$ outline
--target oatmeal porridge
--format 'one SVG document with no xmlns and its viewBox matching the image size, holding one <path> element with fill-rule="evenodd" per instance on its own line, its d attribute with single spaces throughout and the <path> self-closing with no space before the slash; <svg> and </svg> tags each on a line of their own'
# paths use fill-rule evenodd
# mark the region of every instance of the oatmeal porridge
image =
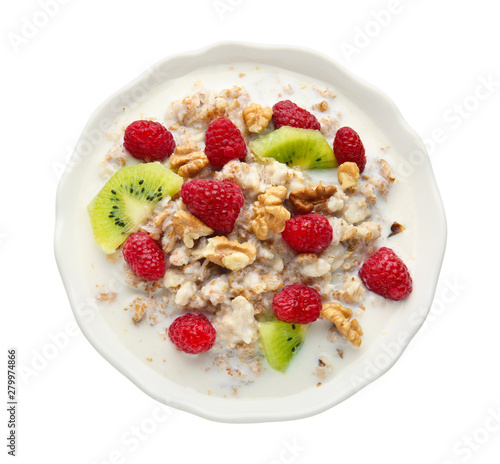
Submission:
<svg viewBox="0 0 500 464">
<path fill-rule="evenodd" d="M 157 192 L 142 220 L 129 234 L 153 239 L 165 264 L 160 278 L 144 279 L 127 258 L 126 242 L 104 252 L 97 247 L 88 254 L 88 278 L 96 289 L 95 298 L 100 312 L 127 348 L 159 373 L 206 394 L 218 396 L 250 396 L 270 390 L 291 394 L 307 388 L 318 388 L 368 347 L 397 308 L 400 297 L 383 297 L 359 270 L 380 249 L 392 248 L 411 270 L 414 236 L 411 212 L 403 200 L 408 186 L 396 174 L 397 153 L 393 153 L 383 134 L 349 99 L 330 86 L 298 74 L 276 68 L 238 62 L 233 66 L 204 69 L 162 86 L 123 113 L 108 132 L 108 140 L 96 153 L 95 171 L 87 192 L 88 203 L 114 174 L 141 162 L 131 155 L 132 143 L 123 138 L 127 128 L 135 121 L 159 122 L 172 136 L 170 152 L 161 160 L 147 159 L 142 165 L 159 165 L 173 176 L 167 181 L 177 189 Z M 180 349 L 173 336 L 172 322 L 187 314 L 202 315 L 214 330 L 213 340 L 197 354 Z M 305 288 L 319 299 L 312 319 L 278 317 L 279 296 L 292 286 Z M 210 201 L 208 214 L 199 213 L 198 189 L 231 186 L 242 198 L 232 223 L 226 205 L 217 211 L 217 198 Z M 267 347 L 265 324 L 279 321 L 288 331 L 305 326 L 285 360 L 272 360 L 277 346 Z M 334 146 L 342 128 L 353 128 L 361 139 L 366 161 L 340 161 L 340 148 Z M 230 121 L 242 141 L 213 155 L 211 131 L 218 120 Z M 320 146 L 321 155 L 297 165 L 297 151 L 285 159 L 297 139 Z M 292 128 L 288 123 L 297 106 L 312 126 Z M 325 239 L 317 224 L 304 226 L 305 217 L 320 221 L 327 234 Z M 284 104 L 283 117 L 276 103 L 290 101 L 293 105 Z M 120 220 L 112 212 L 109 217 L 121 228 Z M 306 237 L 297 244 L 301 232 Z M 243 146 L 243 156 L 236 153 Z"/>
</svg>

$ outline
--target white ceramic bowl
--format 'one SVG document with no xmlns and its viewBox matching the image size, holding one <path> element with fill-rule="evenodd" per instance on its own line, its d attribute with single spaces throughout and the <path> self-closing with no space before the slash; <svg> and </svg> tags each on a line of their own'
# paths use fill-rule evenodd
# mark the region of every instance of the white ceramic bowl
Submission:
<svg viewBox="0 0 500 464">
<path fill-rule="evenodd" d="M 387 96 L 353 75 L 331 59 L 310 50 L 287 47 L 260 46 L 241 43 L 222 43 L 197 51 L 167 58 L 106 101 L 93 115 L 87 125 L 78 146 L 60 182 L 57 194 L 57 215 L 55 233 L 55 249 L 58 266 L 76 318 L 84 334 L 101 355 L 146 393 L 164 404 L 214 420 L 228 422 L 252 422 L 285 420 L 305 417 L 324 411 L 349 397 L 388 370 L 396 361 L 424 321 L 432 302 L 446 245 L 446 223 L 444 211 L 429 159 L 422 141 L 407 124 L 396 107 Z M 87 212 L 75 207 L 75 199 L 85 190 L 82 169 L 90 169 L 84 143 L 117 117 L 125 100 L 130 103 L 143 98 L 145 89 L 152 90 L 160 82 L 151 76 L 159 76 L 163 79 L 175 79 L 201 67 L 242 61 L 276 66 L 307 75 L 315 79 L 330 83 L 354 102 L 368 115 L 391 142 L 391 146 L 403 157 L 402 166 L 407 166 L 405 174 L 411 182 L 415 207 L 414 215 L 417 229 L 416 260 L 413 273 L 414 291 L 402 309 L 390 319 L 385 329 L 386 335 L 365 347 L 354 361 L 322 386 L 284 397 L 248 398 L 223 398 L 206 395 L 184 387 L 162 376 L 142 362 L 123 346 L 105 321 L 89 302 L 90 292 L 80 265 L 81 256 L 74 251 L 74 241 L 81 237 L 82 231 L 79 222 Z"/>
</svg>

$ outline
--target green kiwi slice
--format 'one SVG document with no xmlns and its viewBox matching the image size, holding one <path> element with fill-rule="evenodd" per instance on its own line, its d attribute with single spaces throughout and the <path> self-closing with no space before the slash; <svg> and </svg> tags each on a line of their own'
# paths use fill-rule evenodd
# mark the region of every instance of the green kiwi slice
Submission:
<svg viewBox="0 0 500 464">
<path fill-rule="evenodd" d="M 88 206 L 88 210 L 95 240 L 106 253 L 112 253 L 150 216 L 158 202 L 167 195 L 172 196 L 180 190 L 183 182 L 182 178 L 158 162 L 154 162 L 128 166 L 121 168 L 110 178 Z"/>
<path fill-rule="evenodd" d="M 292 324 L 278 320 L 263 322 L 258 323 L 258 328 L 261 338 L 266 358 L 268 363 L 273 369 L 283 372 L 287 369 L 292 359 L 299 351 L 304 341 L 308 325 Z"/>
<path fill-rule="evenodd" d="M 250 148 L 255 155 L 260 158 L 272 158 L 291 167 L 299 167 L 305 170 L 310 169 L 321 169 L 334 168 L 338 166 L 332 147 L 321 133 L 317 130 L 296 128 L 288 126 L 282 126 L 282 127 L 268 134 L 257 139 L 250 143 Z"/>
</svg>

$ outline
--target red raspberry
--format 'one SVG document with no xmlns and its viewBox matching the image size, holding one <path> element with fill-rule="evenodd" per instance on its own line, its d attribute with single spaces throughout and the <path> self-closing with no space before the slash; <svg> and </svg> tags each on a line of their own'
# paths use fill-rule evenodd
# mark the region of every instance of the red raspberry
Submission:
<svg viewBox="0 0 500 464">
<path fill-rule="evenodd" d="M 184 183 L 181 189 L 181 196 L 189 211 L 196 216 L 208 226 L 212 228 L 216 233 L 226 235 L 232 232 L 237 218 L 244 203 L 244 197 L 238 185 L 228 180 L 218 180 L 196 179 Z"/>
<path fill-rule="evenodd" d="M 166 269 L 163 251 L 159 244 L 146 233 L 142 232 L 138 232 L 128 237 L 123 246 L 122 252 L 125 260 L 134 272 L 141 278 L 150 281 L 158 280 L 164 276 Z"/>
<path fill-rule="evenodd" d="M 328 220 L 323 216 L 317 213 L 312 212 L 307 214 L 296 216 L 286 221 L 285 228 L 282 233 L 283 238 L 291 248 L 300 253 L 320 253 L 326 249 L 332 241 L 333 237 L 333 230 Z"/>
<path fill-rule="evenodd" d="M 145 120 L 138 120 L 133 122 L 126 128 L 124 138 L 124 147 L 132 156 L 145 162 L 162 161 L 169 157 L 174 152 L 176 144 L 172 135 L 161 123 Z"/>
<path fill-rule="evenodd" d="M 337 161 L 339 165 L 345 162 L 352 162 L 357 163 L 360 173 L 364 170 L 366 163 L 365 149 L 358 133 L 351 128 L 346 126 L 339 129 L 336 134 L 333 145 L 334 153 Z"/>
<path fill-rule="evenodd" d="M 206 133 L 206 140 L 205 153 L 213 167 L 219 167 L 234 159 L 244 160 L 247 154 L 247 147 L 241 133 L 234 123 L 229 118 L 220 118 L 213 121 L 209 126 Z"/>
<path fill-rule="evenodd" d="M 289 100 L 277 102 L 273 107 L 273 115 L 272 119 L 276 130 L 283 126 L 289 126 L 299 128 L 320 130 L 321 126 L 316 117 L 312 114 Z"/>
<path fill-rule="evenodd" d="M 394 300 L 400 300 L 409 295 L 412 291 L 412 279 L 406 266 L 402 260 L 390 248 L 382 247 L 368 258 L 362 266 L 359 272 L 360 278 L 368 289 L 386 298 Z"/>
<path fill-rule="evenodd" d="M 168 329 L 168 334 L 171 341 L 181 350 L 187 353 L 194 354 L 210 350 L 214 344 L 216 336 L 216 330 L 207 318 L 201 314 L 188 313 L 175 319 Z"/>
<path fill-rule="evenodd" d="M 319 317 L 322 307 L 321 295 L 313 288 L 302 284 L 295 284 L 284 287 L 279 293 L 274 296 L 272 303 L 272 307 L 278 319 L 289 323 L 306 324 L 314 321 Z"/>
</svg>

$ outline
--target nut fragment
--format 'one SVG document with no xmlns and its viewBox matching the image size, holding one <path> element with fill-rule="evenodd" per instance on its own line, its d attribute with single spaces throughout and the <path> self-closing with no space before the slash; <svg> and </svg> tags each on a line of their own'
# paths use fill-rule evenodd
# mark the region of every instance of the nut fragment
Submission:
<svg viewBox="0 0 500 464">
<path fill-rule="evenodd" d="M 308 213 L 312 211 L 315 205 L 325 202 L 333 195 L 335 194 L 337 190 L 336 186 L 330 185 L 325 186 L 321 184 L 315 187 L 306 187 L 293 190 L 290 194 L 289 198 L 294 207 L 296 208 L 299 213 Z"/>
<path fill-rule="evenodd" d="M 338 180 L 341 186 L 344 190 L 354 187 L 358 183 L 360 174 L 359 169 L 356 163 L 352 162 L 345 162 L 340 165 L 338 169 Z"/>
<path fill-rule="evenodd" d="M 242 269 L 255 261 L 257 251 L 255 247 L 249 243 L 240 243 L 235 240 L 229 241 L 225 236 L 220 236 L 208 239 L 208 244 L 203 253 L 203 256 L 210 261 L 218 265 L 233 271 L 237 271 Z"/>
<path fill-rule="evenodd" d="M 267 127 L 272 117 L 273 113 L 272 109 L 269 107 L 262 108 L 259 104 L 253 103 L 245 108 L 242 113 L 243 118 L 248 129 L 251 132 L 259 134 Z"/>
<path fill-rule="evenodd" d="M 174 215 L 172 223 L 174 232 L 181 237 L 184 243 L 188 248 L 192 248 L 194 245 L 194 240 L 198 239 L 201 237 L 210 235 L 214 233 L 214 230 L 207 226 L 201 221 L 193 215 L 185 211 L 179 210 Z"/>
<path fill-rule="evenodd" d="M 381 158 L 380 163 L 380 172 L 383 177 L 390 183 L 392 183 L 395 181 L 395 177 L 393 174 L 391 167 L 387 161 Z"/>
<path fill-rule="evenodd" d="M 170 158 L 170 167 L 182 177 L 184 178 L 188 178 L 200 172 L 204 167 L 208 165 L 209 161 L 207 157 L 203 151 L 197 151 L 197 146 L 188 144 L 176 147 L 175 151 Z"/>
<path fill-rule="evenodd" d="M 396 221 L 395 220 L 391 226 L 391 233 L 387 236 L 390 237 L 396 235 L 404 231 L 404 229 L 406 228 Z"/>
<path fill-rule="evenodd" d="M 363 333 L 358 321 L 356 319 L 350 320 L 353 311 L 337 302 L 332 302 L 330 303 L 324 303 L 322 306 L 321 315 L 326 319 L 335 324 L 335 325 L 339 332 L 347 338 L 354 346 L 359 347 L 362 341 L 361 337 Z"/>
<path fill-rule="evenodd" d="M 328 111 L 329 106 L 328 102 L 325 100 L 324 100 L 317 104 L 315 104 L 313 105 L 313 109 L 320 110 L 318 111 L 325 112 L 327 109 Z"/>
<path fill-rule="evenodd" d="M 142 298 L 138 297 L 137 297 L 130 303 L 129 307 L 134 310 L 134 315 L 133 313 L 132 319 L 135 324 L 139 324 L 144 318 L 146 313 L 146 305 Z"/>
<path fill-rule="evenodd" d="M 282 185 L 277 187 L 270 187 L 266 189 L 265 193 L 258 196 L 258 201 L 254 203 L 254 212 L 255 216 L 251 223 L 253 232 L 259 240 L 264 240 L 268 239 L 270 231 L 277 233 L 281 233 L 285 227 L 285 223 L 291 216 L 290 212 L 282 205 L 287 193 L 287 189 Z"/>
</svg>

